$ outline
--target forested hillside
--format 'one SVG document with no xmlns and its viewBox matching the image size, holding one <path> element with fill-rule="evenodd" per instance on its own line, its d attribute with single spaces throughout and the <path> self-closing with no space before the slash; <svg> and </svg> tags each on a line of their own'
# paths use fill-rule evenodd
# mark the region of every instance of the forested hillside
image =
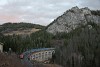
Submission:
<svg viewBox="0 0 100 67">
<path fill-rule="evenodd" d="M 15 35 L 11 36 L 3 36 L 1 33 L 0 42 L 2 42 L 6 45 L 4 45 L 4 50 L 7 51 L 8 51 L 9 48 L 12 48 L 12 51 L 17 52 L 21 52 L 25 51 L 29 49 L 37 48 L 48 47 L 50 46 L 50 41 L 51 37 L 50 34 L 42 30 L 40 31 L 39 31 L 30 35 L 31 36 L 26 35 L 28 36 Z"/>
<path fill-rule="evenodd" d="M 68 67 L 66 66 L 71 67 L 99 67 L 100 65 L 100 29 L 99 31 L 100 27 L 100 26 L 97 25 L 93 23 L 91 23 L 91 24 L 83 26 L 83 27 L 78 28 L 73 31 L 67 34 L 65 33 L 64 32 L 61 36 L 60 34 L 56 35 L 56 38 L 60 40 L 64 39 L 63 40 L 63 43 L 64 41 L 63 45 L 62 45 L 59 47 L 57 47 L 57 53 L 55 54 L 56 56 L 56 62 L 64 66 L 64 67 Z"/>
<path fill-rule="evenodd" d="M 41 29 L 42 29 L 46 26 L 36 25 L 38 24 L 26 23 L 22 22 L 18 23 L 12 23 L 8 22 L 10 23 L 6 23 L 2 25 L 0 25 L 0 32 L 9 32 L 19 30 L 23 30 L 32 28 Z"/>
</svg>

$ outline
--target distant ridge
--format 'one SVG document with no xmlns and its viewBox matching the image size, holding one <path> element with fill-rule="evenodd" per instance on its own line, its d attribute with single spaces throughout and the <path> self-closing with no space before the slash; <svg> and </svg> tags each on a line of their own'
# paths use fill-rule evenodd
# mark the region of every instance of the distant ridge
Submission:
<svg viewBox="0 0 100 67">
<path fill-rule="evenodd" d="M 45 26 L 39 25 L 38 24 L 26 23 L 20 22 L 22 23 L 9 23 L 11 22 L 0 25 L 0 32 L 5 35 L 13 35 L 13 34 L 17 35 L 21 35 L 25 34 L 26 35 L 30 35 L 30 34 L 38 31 L 45 28 Z"/>
</svg>

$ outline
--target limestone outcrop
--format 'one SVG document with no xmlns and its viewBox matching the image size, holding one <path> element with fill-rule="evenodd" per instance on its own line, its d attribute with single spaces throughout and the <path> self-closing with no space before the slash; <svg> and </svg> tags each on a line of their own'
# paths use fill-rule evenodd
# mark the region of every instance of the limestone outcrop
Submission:
<svg viewBox="0 0 100 67">
<path fill-rule="evenodd" d="M 82 8 L 81 9 L 76 6 L 77 7 L 74 7 L 70 9 L 65 12 L 64 13 L 64 14 L 60 16 L 56 19 L 49 25 L 48 26 L 46 30 L 48 32 L 54 34 L 54 35 L 58 33 L 65 32 L 67 33 L 71 31 L 79 26 L 81 25 L 79 24 L 83 25 L 87 24 L 89 22 L 93 22 L 97 24 L 100 23 L 100 16 L 92 14 L 90 9 L 88 7 Z"/>
</svg>

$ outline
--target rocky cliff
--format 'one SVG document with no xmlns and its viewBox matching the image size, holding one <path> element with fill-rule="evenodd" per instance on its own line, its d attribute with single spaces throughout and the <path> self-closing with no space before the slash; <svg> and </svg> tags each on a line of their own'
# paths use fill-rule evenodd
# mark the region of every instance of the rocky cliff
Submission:
<svg viewBox="0 0 100 67">
<path fill-rule="evenodd" d="M 100 15 L 96 15 L 92 13 L 90 9 L 86 7 L 84 8 L 79 9 L 77 6 L 75 7 L 74 7 L 68 10 L 62 15 L 60 16 L 56 19 L 49 25 L 48 26 L 46 30 L 48 32 L 54 34 L 54 35 L 58 33 L 65 32 L 67 33 L 81 25 L 85 25 L 89 22 L 93 22 L 97 24 L 100 23 Z"/>
</svg>

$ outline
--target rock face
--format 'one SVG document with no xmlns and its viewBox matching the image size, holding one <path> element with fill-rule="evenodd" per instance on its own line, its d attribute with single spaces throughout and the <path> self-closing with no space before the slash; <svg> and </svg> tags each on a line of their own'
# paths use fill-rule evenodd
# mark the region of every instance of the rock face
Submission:
<svg viewBox="0 0 100 67">
<path fill-rule="evenodd" d="M 92 14 L 90 9 L 86 7 L 84 8 L 79 9 L 77 6 L 75 7 L 74 7 L 67 11 L 62 15 L 60 16 L 49 25 L 48 26 L 46 30 L 48 32 L 54 34 L 54 35 L 58 33 L 65 32 L 67 33 L 76 28 L 79 26 L 81 25 L 79 24 L 83 25 L 87 24 L 89 22 L 93 22 L 98 24 L 99 22 L 100 24 L 100 16 L 94 15 Z"/>
</svg>

